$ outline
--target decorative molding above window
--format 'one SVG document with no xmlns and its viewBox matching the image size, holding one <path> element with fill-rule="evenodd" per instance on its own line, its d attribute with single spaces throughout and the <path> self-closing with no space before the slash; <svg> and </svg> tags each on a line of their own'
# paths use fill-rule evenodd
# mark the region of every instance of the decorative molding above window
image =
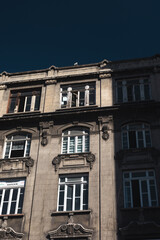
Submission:
<svg viewBox="0 0 160 240">
<path fill-rule="evenodd" d="M 61 167 L 65 168 L 76 167 L 82 167 L 90 165 L 89 166 L 91 170 L 95 161 L 95 155 L 90 152 L 87 153 L 77 153 L 71 154 L 60 154 L 55 157 L 52 161 L 52 163 L 55 167 L 55 170 L 56 172 L 60 165 L 61 163 Z"/>
<path fill-rule="evenodd" d="M 18 172 L 16 171 L 22 172 L 26 172 L 26 170 L 29 174 L 31 170 L 31 166 L 32 168 L 34 164 L 34 160 L 30 157 L 17 157 L 17 158 L 1 159 L 0 160 L 0 173 L 11 172 Z"/>
<path fill-rule="evenodd" d="M 67 224 L 63 224 L 61 225 L 56 229 L 49 232 L 47 238 L 50 239 L 68 239 L 72 238 L 74 240 L 78 239 L 85 240 L 91 240 L 92 238 L 93 231 L 92 229 L 88 229 L 83 226 L 83 225 L 78 223 L 74 223 L 73 218 L 73 216 L 70 216 L 70 217 Z"/>
</svg>

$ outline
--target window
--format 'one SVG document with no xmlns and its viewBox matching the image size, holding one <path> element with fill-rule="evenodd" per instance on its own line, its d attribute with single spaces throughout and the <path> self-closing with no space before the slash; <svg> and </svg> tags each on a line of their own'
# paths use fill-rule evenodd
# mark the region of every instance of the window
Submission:
<svg viewBox="0 0 160 240">
<path fill-rule="evenodd" d="M 15 91 L 11 91 L 9 102 L 9 106 L 8 113 L 26 112 L 39 110 L 40 102 L 40 89 L 25 89 L 27 90 Z"/>
<path fill-rule="evenodd" d="M 61 88 L 61 108 L 66 108 L 77 107 L 93 105 L 95 104 L 95 83 L 88 83 L 84 84 L 80 84 L 63 86 Z"/>
<path fill-rule="evenodd" d="M 29 156 L 30 150 L 31 139 L 31 135 L 29 134 L 18 134 L 16 135 L 11 135 L 7 136 L 5 143 L 4 156 L 4 158 L 21 157 L 25 157 Z"/>
<path fill-rule="evenodd" d="M 128 172 L 124 172 L 123 176 L 124 182 L 124 202 L 125 208 L 142 207 L 151 207 L 156 206 L 158 205 L 156 187 L 155 175 L 153 170 L 149 170 L 147 171 L 138 171 Z"/>
<path fill-rule="evenodd" d="M 132 124 L 126 125 L 123 127 L 122 128 L 122 143 L 123 149 L 143 148 L 151 147 L 151 140 L 150 133 L 150 129 L 148 124 L 136 123 L 138 124 Z"/>
<path fill-rule="evenodd" d="M 67 176 L 69 177 L 61 176 L 59 179 L 59 185 L 58 204 L 58 211 L 69 211 L 80 210 L 84 210 L 88 209 L 88 176 L 79 176 L 75 175 L 77 176 Z"/>
<path fill-rule="evenodd" d="M 75 128 L 72 128 L 67 130 L 62 133 L 62 152 L 63 154 L 68 153 L 75 153 L 88 152 L 89 150 L 89 131 L 87 129 L 79 127 Z"/>
<path fill-rule="evenodd" d="M 0 181 L 0 215 L 7 214 L 21 214 L 22 212 L 23 201 L 24 195 L 25 180 L 15 180 L 9 181 L 11 180 L 8 180 L 4 181 Z"/>
<path fill-rule="evenodd" d="M 128 102 L 142 101 L 151 99 L 151 94 L 150 83 L 148 79 L 142 79 L 138 80 L 127 80 L 129 81 L 123 80 L 118 80 L 116 83 L 116 99 L 117 103 Z"/>
</svg>

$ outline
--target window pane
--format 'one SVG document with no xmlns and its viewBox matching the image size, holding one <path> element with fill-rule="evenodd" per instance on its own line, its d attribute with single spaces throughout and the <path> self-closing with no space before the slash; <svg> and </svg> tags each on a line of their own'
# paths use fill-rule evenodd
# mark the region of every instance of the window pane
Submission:
<svg viewBox="0 0 160 240">
<path fill-rule="evenodd" d="M 122 137 L 123 149 L 128 149 L 128 137 L 127 132 L 122 132 Z"/>
<path fill-rule="evenodd" d="M 82 144 L 82 136 L 78 136 L 80 137 L 77 137 L 77 151 L 78 153 L 83 151 Z"/>
<path fill-rule="evenodd" d="M 144 148 L 144 144 L 143 133 L 142 131 L 138 131 L 137 133 L 138 141 L 138 148 Z"/>
<path fill-rule="evenodd" d="M 75 210 L 80 210 L 80 198 L 75 198 Z"/>
<path fill-rule="evenodd" d="M 140 85 L 135 85 L 134 88 L 135 94 L 134 98 L 135 96 L 135 101 L 140 101 L 141 100 L 140 93 Z"/>
<path fill-rule="evenodd" d="M 16 202 L 12 202 L 11 204 L 10 213 L 11 214 L 15 214 Z"/>
<path fill-rule="evenodd" d="M 40 95 L 36 96 L 36 97 L 34 109 L 35 111 L 38 110 L 39 110 L 40 104 Z"/>
<path fill-rule="evenodd" d="M 70 137 L 70 142 L 69 149 L 69 153 L 74 153 L 75 151 L 75 137 Z"/>
<path fill-rule="evenodd" d="M 64 205 L 64 191 L 61 191 L 59 195 L 59 205 Z"/>
<path fill-rule="evenodd" d="M 151 147 L 151 140 L 150 135 L 150 131 L 145 131 L 146 145 L 146 147 Z"/>
<path fill-rule="evenodd" d="M 14 113 L 14 112 L 16 105 L 16 98 L 11 98 L 10 102 L 11 100 L 9 110 L 8 112 L 10 113 Z"/>
<path fill-rule="evenodd" d="M 133 87 L 131 86 L 127 86 L 127 93 L 128 101 L 133 101 Z"/>
<path fill-rule="evenodd" d="M 31 105 L 32 96 L 27 96 L 25 99 L 26 102 L 25 111 L 30 111 Z"/>
<path fill-rule="evenodd" d="M 7 203 L 3 203 L 2 214 L 3 216 L 3 214 L 7 214 L 8 202 Z"/>
<path fill-rule="evenodd" d="M 7 142 L 6 145 L 5 155 L 4 158 L 9 158 L 9 154 L 11 145 L 11 142 Z"/>
<path fill-rule="evenodd" d="M 150 88 L 148 84 L 145 84 L 144 87 L 144 92 L 145 100 L 150 100 Z"/>
<path fill-rule="evenodd" d="M 132 148 L 136 148 L 137 147 L 136 140 L 136 132 L 134 131 L 129 131 L 129 147 Z"/>
<path fill-rule="evenodd" d="M 140 194 L 139 185 L 139 181 L 137 180 L 132 180 L 131 182 L 132 186 L 132 190 L 133 202 L 133 207 L 140 207 L 141 206 L 140 201 Z"/>
</svg>

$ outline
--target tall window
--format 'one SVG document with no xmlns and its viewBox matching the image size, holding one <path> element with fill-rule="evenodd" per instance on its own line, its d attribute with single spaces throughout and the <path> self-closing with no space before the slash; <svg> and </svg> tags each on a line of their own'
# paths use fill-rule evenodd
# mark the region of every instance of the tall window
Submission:
<svg viewBox="0 0 160 240">
<path fill-rule="evenodd" d="M 25 180 L 7 180 L 5 181 L 0 181 L 0 215 L 7 214 L 21 214 L 22 212 L 23 201 L 24 195 Z"/>
<path fill-rule="evenodd" d="M 80 127 L 76 127 L 67 130 L 62 133 L 62 152 L 63 154 L 68 153 L 75 153 L 88 152 L 89 150 L 89 131 L 85 128 Z"/>
<path fill-rule="evenodd" d="M 150 133 L 150 129 L 148 124 L 140 123 L 136 123 L 138 124 L 129 124 L 122 127 L 122 143 L 123 149 L 140 148 L 152 147 L 151 146 L 151 140 Z"/>
<path fill-rule="evenodd" d="M 116 83 L 116 99 L 117 103 L 128 102 L 142 101 L 151 99 L 151 94 L 150 83 L 148 79 L 141 79 L 139 80 L 118 80 Z"/>
<path fill-rule="evenodd" d="M 128 172 L 124 172 L 123 176 L 124 184 L 124 202 L 125 208 L 142 207 L 150 207 L 157 206 L 158 204 L 156 188 L 155 174 L 153 170 L 149 170 L 147 171 L 138 171 Z"/>
<path fill-rule="evenodd" d="M 4 153 L 4 158 L 21 157 L 25 157 L 29 156 L 30 150 L 31 139 L 31 135 L 29 134 L 25 134 L 21 133 L 21 134 L 14 135 L 10 135 L 6 137 Z"/>
<path fill-rule="evenodd" d="M 88 209 L 88 176 L 79 176 L 75 175 L 77 176 L 70 176 L 64 177 L 66 176 L 61 176 L 59 179 L 59 185 L 58 204 L 58 211 L 66 211 L 83 210 Z"/>
<path fill-rule="evenodd" d="M 62 86 L 61 89 L 61 108 L 67 108 L 85 106 L 94 105 L 95 103 L 95 83 L 89 83 L 85 84 L 81 84 Z"/>
<path fill-rule="evenodd" d="M 40 98 L 41 92 L 40 94 L 40 89 L 27 89 L 25 90 L 15 91 L 11 91 L 9 102 L 9 107 L 8 112 L 11 113 L 23 112 L 34 111 L 39 110 L 40 102 Z"/>
</svg>

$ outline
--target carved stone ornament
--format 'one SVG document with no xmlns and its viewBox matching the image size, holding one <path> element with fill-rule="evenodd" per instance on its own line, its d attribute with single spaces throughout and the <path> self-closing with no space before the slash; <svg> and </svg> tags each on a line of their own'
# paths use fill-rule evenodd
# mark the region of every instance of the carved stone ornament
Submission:
<svg viewBox="0 0 160 240">
<path fill-rule="evenodd" d="M 52 163 L 55 167 L 55 171 L 57 171 L 58 165 L 59 165 L 61 161 L 61 157 L 60 156 L 56 156 L 52 161 Z"/>
<path fill-rule="evenodd" d="M 103 79 L 104 78 L 111 78 L 111 74 L 109 73 L 103 73 L 105 74 L 101 74 L 100 73 L 99 78 Z"/>
<path fill-rule="evenodd" d="M 13 228 L 9 227 L 7 227 L 7 219 L 4 219 L 4 220 L 0 227 L 0 239 L 3 239 L 1 240 L 6 239 L 11 240 L 13 239 L 18 240 L 23 239 L 21 238 L 25 235 L 23 233 L 19 233 L 15 231 L 14 230 Z"/>
<path fill-rule="evenodd" d="M 104 125 L 102 128 L 102 137 L 104 140 L 108 140 L 109 138 L 108 128 L 107 125 Z"/>
<path fill-rule="evenodd" d="M 131 221 L 127 226 L 120 228 L 119 229 L 122 235 L 127 236 L 133 236 L 131 237 L 143 235 L 148 236 L 153 234 L 153 232 L 155 237 L 155 234 L 160 234 L 160 225 L 156 223 L 153 221 L 148 221 L 144 222 L 138 221 Z"/>
<path fill-rule="evenodd" d="M 60 154 L 55 157 L 52 161 L 52 163 L 55 167 L 55 170 L 56 172 L 62 160 L 64 161 L 62 162 L 67 162 L 68 160 L 70 161 L 74 160 L 78 162 L 77 163 L 78 165 L 79 161 L 83 159 L 84 162 L 89 163 L 90 169 L 92 169 L 93 165 L 93 164 L 95 161 L 95 155 L 89 152 L 90 153 L 81 153 L 65 154 Z M 87 163 L 86 167 L 88 165 Z M 71 167 L 71 164 L 70 165 Z"/>
<path fill-rule="evenodd" d="M 95 155 L 94 154 L 91 154 L 87 155 L 86 159 L 87 161 L 90 165 L 90 169 L 92 169 L 93 165 L 93 164 L 95 161 Z"/>
<path fill-rule="evenodd" d="M 42 137 L 41 144 L 42 146 L 46 146 L 48 143 L 47 135 L 47 131 L 43 131 L 42 133 Z"/>
<path fill-rule="evenodd" d="M 73 240 L 78 238 L 82 238 L 82 240 L 83 240 L 83 238 L 90 240 L 91 240 L 92 235 L 93 231 L 92 229 L 87 229 L 80 224 L 76 223 L 73 222 L 73 217 L 71 216 L 67 224 L 63 224 L 61 225 L 56 229 L 49 232 L 47 238 L 52 239 L 59 239 L 63 238 L 67 239 L 69 238 L 73 238 Z"/>
<path fill-rule="evenodd" d="M 24 172 L 28 169 L 29 174 L 30 172 L 30 168 L 33 167 L 34 163 L 34 160 L 30 157 L 14 157 L 16 158 L 0 159 L 0 172 L 15 172 L 13 171 L 18 172 L 16 171 Z"/>
<path fill-rule="evenodd" d="M 55 84 L 57 83 L 57 80 L 46 80 L 45 83 L 46 85 Z"/>
<path fill-rule="evenodd" d="M 7 87 L 6 85 L 0 85 L 0 90 L 4 90 L 8 88 Z"/>
</svg>

